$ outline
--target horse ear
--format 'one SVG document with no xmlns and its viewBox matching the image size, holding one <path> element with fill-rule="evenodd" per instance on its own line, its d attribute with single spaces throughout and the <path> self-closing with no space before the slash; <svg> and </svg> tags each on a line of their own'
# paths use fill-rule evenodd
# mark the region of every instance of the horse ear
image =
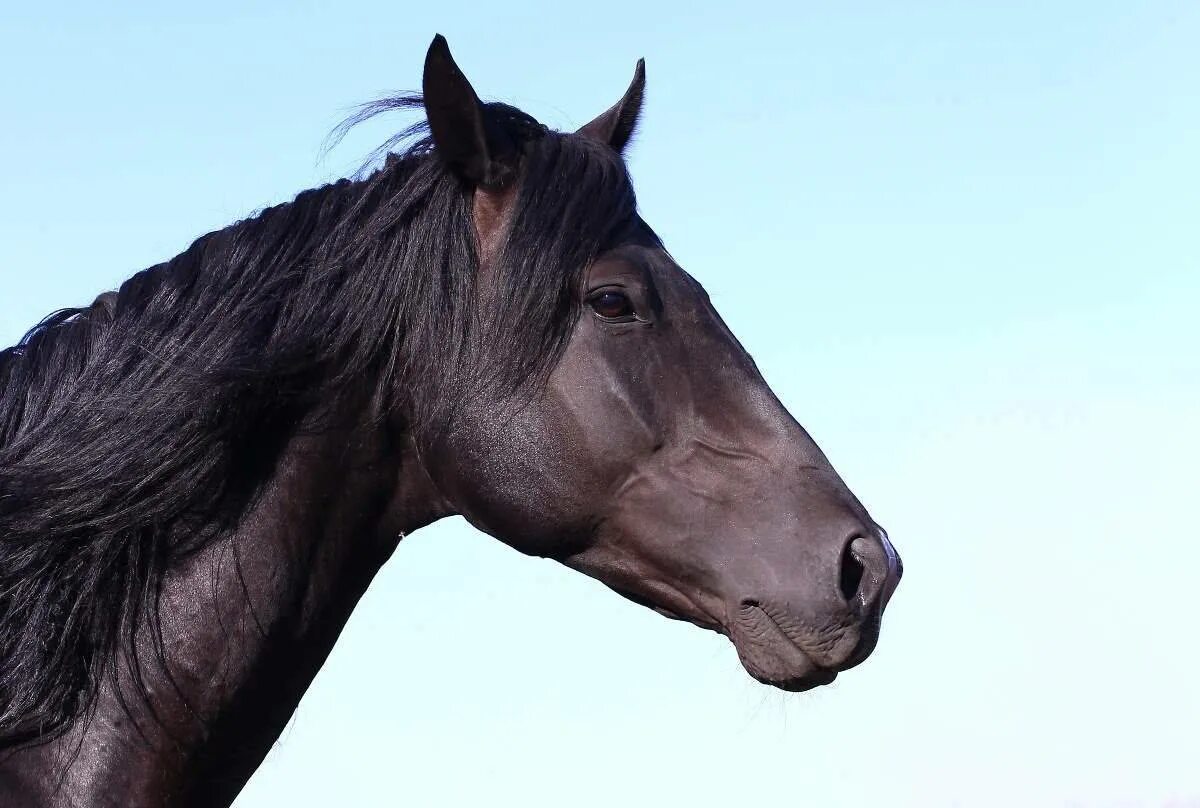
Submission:
<svg viewBox="0 0 1200 808">
<path fill-rule="evenodd" d="M 621 154 L 635 131 L 643 100 L 645 85 L 645 70 L 644 59 L 638 59 L 633 80 L 619 102 L 580 129 L 575 133 L 606 144 Z"/>
<path fill-rule="evenodd" d="M 514 148 L 510 139 L 488 120 L 483 106 L 470 83 L 454 61 L 445 38 L 438 33 L 431 43 L 425 60 L 423 78 L 423 98 L 430 130 L 438 155 L 451 171 L 472 185 L 493 188 L 502 186 L 513 169 L 503 161 L 513 156 Z"/>
</svg>

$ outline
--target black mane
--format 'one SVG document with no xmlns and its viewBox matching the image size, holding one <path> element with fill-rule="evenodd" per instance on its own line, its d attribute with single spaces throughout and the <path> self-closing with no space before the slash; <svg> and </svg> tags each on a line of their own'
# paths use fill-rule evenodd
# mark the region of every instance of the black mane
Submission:
<svg viewBox="0 0 1200 808">
<path fill-rule="evenodd" d="M 477 261 L 470 217 L 470 193 L 439 162 L 428 138 L 418 140 L 366 179 L 337 181 L 197 240 L 180 256 L 136 275 L 88 307 L 57 311 L 0 354 L 0 747 L 53 734 L 87 711 L 120 646 L 131 649 L 139 626 L 157 627 L 156 600 L 164 575 L 179 559 L 228 533 L 269 478 L 283 441 L 318 410 L 351 391 L 368 394 L 377 414 L 402 407 L 418 436 L 452 428 L 455 401 L 494 384 L 518 388 L 542 378 L 569 337 L 582 269 L 636 215 L 633 193 L 620 157 L 599 143 L 550 131 L 512 107 L 490 103 L 486 112 L 522 146 L 521 186 L 516 214 L 497 270 L 498 286 L 482 317 L 474 304 Z M 368 106 L 359 119 L 382 110 L 418 106 L 419 98 L 403 97 Z"/>
</svg>

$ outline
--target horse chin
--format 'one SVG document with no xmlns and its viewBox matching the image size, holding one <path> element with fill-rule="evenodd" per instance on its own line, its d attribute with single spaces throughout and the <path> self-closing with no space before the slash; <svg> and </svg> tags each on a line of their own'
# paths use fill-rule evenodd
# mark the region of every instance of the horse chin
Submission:
<svg viewBox="0 0 1200 808">
<path fill-rule="evenodd" d="M 759 681 L 785 691 L 795 693 L 804 692 L 825 685 L 831 684 L 837 678 L 837 671 L 815 668 L 807 675 L 781 679 L 766 679 L 754 677 Z"/>
<path fill-rule="evenodd" d="M 800 621 L 774 618 L 770 609 L 754 603 L 741 605 L 727 632 L 738 653 L 740 661 L 750 676 L 762 683 L 790 692 L 801 692 L 832 683 L 839 672 L 862 662 L 873 650 L 878 633 L 878 621 L 870 621 L 866 624 L 853 625 L 841 620 L 834 620 L 822 629 L 808 630 L 800 628 Z"/>
<path fill-rule="evenodd" d="M 775 648 L 757 644 L 742 646 L 735 640 L 739 658 L 744 668 L 751 677 L 760 682 L 788 692 L 801 692 L 832 683 L 838 674 L 836 670 L 819 666 L 805 653 L 795 646 Z"/>
</svg>

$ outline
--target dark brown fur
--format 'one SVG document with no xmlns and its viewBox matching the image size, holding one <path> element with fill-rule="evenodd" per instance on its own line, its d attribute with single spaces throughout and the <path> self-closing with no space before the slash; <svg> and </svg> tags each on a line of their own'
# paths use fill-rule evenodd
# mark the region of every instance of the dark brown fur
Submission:
<svg viewBox="0 0 1200 808">
<path fill-rule="evenodd" d="M 554 558 L 661 612 L 727 634 L 753 677 L 791 691 L 817 686 L 869 655 L 901 567 L 890 542 L 772 393 L 697 284 L 675 264 L 637 213 L 621 155 L 635 128 L 645 86 L 642 64 L 622 101 L 575 134 L 552 133 L 515 109 L 481 104 L 439 36 L 427 55 L 423 94 L 432 135 L 365 180 L 332 185 L 202 239 L 179 258 L 140 274 L 89 308 L 56 314 L 0 356 L 0 799 L 2 805 L 227 806 L 263 758 L 332 647 L 353 607 L 401 537 L 445 515 L 456 514 L 522 552 Z M 416 102 L 400 98 L 368 107 L 365 114 Z"/>
</svg>

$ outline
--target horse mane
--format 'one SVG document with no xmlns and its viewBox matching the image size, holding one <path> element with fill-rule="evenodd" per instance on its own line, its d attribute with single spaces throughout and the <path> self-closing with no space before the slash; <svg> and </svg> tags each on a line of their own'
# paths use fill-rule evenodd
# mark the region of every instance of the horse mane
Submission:
<svg viewBox="0 0 1200 808">
<path fill-rule="evenodd" d="M 118 650 L 136 655 L 135 635 L 146 625 L 159 637 L 157 600 L 164 577 L 179 560 L 228 534 L 270 478 L 284 441 L 318 410 L 345 395 L 368 395 L 374 417 L 402 406 L 415 434 L 433 435 L 452 426 L 455 405 L 470 390 L 522 387 L 543 379 L 569 339 L 583 270 L 636 214 L 633 192 L 621 159 L 601 144 L 547 129 L 526 114 L 502 104 L 487 104 L 486 113 L 521 145 L 521 186 L 485 317 L 474 304 L 477 261 L 470 211 L 470 191 L 440 163 L 431 139 L 413 126 L 385 145 L 409 144 L 367 177 L 325 185 L 195 241 L 183 254 L 137 274 L 89 306 L 54 312 L 0 355 L 0 748 L 56 735 L 89 711 L 102 681 L 115 675 Z M 366 105 L 349 126 L 384 110 L 419 107 L 420 97 L 406 95 Z"/>
</svg>

